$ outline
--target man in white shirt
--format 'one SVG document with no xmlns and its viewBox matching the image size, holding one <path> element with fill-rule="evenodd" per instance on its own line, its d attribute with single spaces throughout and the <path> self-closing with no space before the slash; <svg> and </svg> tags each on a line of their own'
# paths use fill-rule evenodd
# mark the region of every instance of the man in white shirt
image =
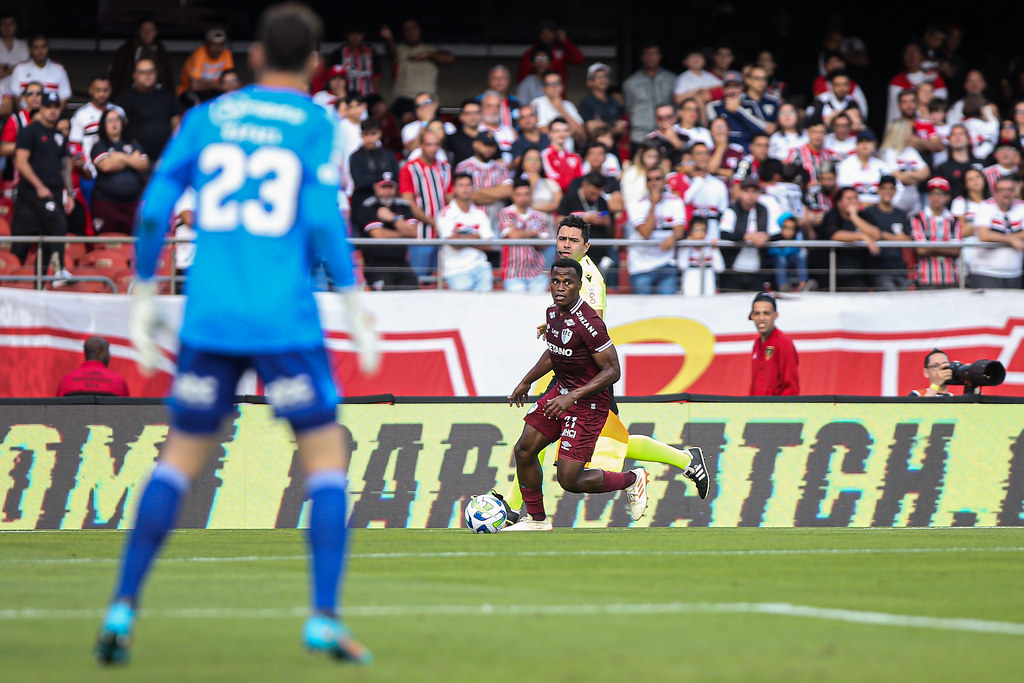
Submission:
<svg viewBox="0 0 1024 683">
<path fill-rule="evenodd" d="M 14 37 L 17 31 L 17 23 L 15 17 L 9 13 L 0 13 L 0 92 L 5 93 L 10 92 L 9 83 L 9 77 L 13 70 L 14 66 L 30 58 L 27 43 Z M 1 116 L 12 112 L 10 111 L 0 111 Z"/>
<path fill-rule="evenodd" d="M 633 294 L 656 294 L 669 295 L 677 293 L 679 272 L 676 259 L 677 242 L 683 239 L 686 225 L 686 210 L 682 199 L 665 190 L 665 173 L 659 166 L 647 170 L 646 180 L 649 194 L 628 208 L 629 228 L 629 238 L 649 240 L 651 246 L 628 246 L 628 267 Z"/>
<path fill-rule="evenodd" d="M 470 201 L 474 190 L 473 179 L 469 174 L 454 174 L 452 200 L 441 212 L 436 220 L 438 236 L 445 239 L 470 240 L 493 239 L 494 235 L 488 215 Z M 488 247 L 471 246 L 471 241 L 464 247 L 445 245 L 441 250 L 440 271 L 450 290 L 490 291 L 493 287 L 493 276 L 491 264 L 484 252 Z"/>
<path fill-rule="evenodd" d="M 122 108 L 110 102 L 112 87 L 111 81 L 105 76 L 96 76 L 91 82 L 89 88 L 90 100 L 76 111 L 70 120 L 70 127 L 68 139 L 72 156 L 76 156 L 80 151 L 85 161 L 85 166 L 94 176 L 95 172 L 91 162 L 91 151 L 99 136 L 99 126 L 101 117 L 106 110 L 112 109 L 118 112 L 123 119 L 127 118 Z"/>
<path fill-rule="evenodd" d="M 729 190 L 725 183 L 708 171 L 711 154 L 710 146 L 703 142 L 697 142 L 691 146 L 690 151 L 693 162 L 693 167 L 689 175 L 689 185 L 683 196 L 684 203 L 692 210 L 692 215 L 703 217 L 707 222 L 707 239 L 719 239 L 719 221 L 729 204 Z"/>
<path fill-rule="evenodd" d="M 537 113 L 538 125 L 542 131 L 547 132 L 550 122 L 554 119 L 559 117 L 563 118 L 568 122 L 572 138 L 585 138 L 585 133 L 582 117 L 573 103 L 563 98 L 563 80 L 557 71 L 549 70 L 543 74 L 542 80 L 544 95 L 535 99 L 531 103 Z"/>
<path fill-rule="evenodd" d="M 984 242 L 996 242 L 1004 245 L 996 248 L 979 249 L 971 257 L 970 287 L 975 288 L 995 288 L 1020 289 L 1022 284 L 1022 272 L 1024 268 L 1024 202 L 1015 198 L 1019 182 L 1015 176 L 1001 176 L 995 183 L 994 197 L 982 205 L 975 217 L 974 222 L 980 240 Z"/>
<path fill-rule="evenodd" d="M 865 128 L 858 132 L 856 138 L 856 152 L 838 164 L 837 169 L 837 186 L 842 187 L 854 187 L 858 193 L 858 200 L 862 206 L 876 204 L 878 200 L 878 187 L 880 178 L 884 175 L 890 175 L 894 172 L 888 164 L 874 156 L 876 148 L 876 138 L 872 130 Z"/>
<path fill-rule="evenodd" d="M 4 107 L 10 106 L 13 110 L 26 84 L 33 81 L 42 82 L 45 92 L 56 92 L 60 99 L 62 111 L 72 93 L 67 73 L 62 65 L 50 59 L 48 39 L 40 34 L 31 38 L 29 42 L 29 59 L 16 65 L 9 78 L 9 90 L 4 94 L 4 98 L 13 98 L 12 103 L 5 102 Z"/>
<path fill-rule="evenodd" d="M 684 59 L 682 64 L 687 68 L 676 79 L 673 94 L 675 103 L 678 108 L 687 98 L 695 98 L 700 106 L 701 111 L 711 99 L 711 90 L 721 85 L 721 80 L 711 72 L 704 69 L 706 62 L 703 52 L 696 50 L 691 50 Z"/>
</svg>

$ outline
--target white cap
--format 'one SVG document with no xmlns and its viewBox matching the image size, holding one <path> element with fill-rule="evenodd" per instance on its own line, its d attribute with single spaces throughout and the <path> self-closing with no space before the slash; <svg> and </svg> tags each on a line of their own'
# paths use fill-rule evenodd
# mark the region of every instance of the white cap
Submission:
<svg viewBox="0 0 1024 683">
<path fill-rule="evenodd" d="M 606 71 L 610 73 L 612 69 L 609 65 L 600 62 L 596 62 L 589 67 L 587 71 L 587 78 L 589 79 L 594 77 L 596 73 L 602 70 Z"/>
</svg>

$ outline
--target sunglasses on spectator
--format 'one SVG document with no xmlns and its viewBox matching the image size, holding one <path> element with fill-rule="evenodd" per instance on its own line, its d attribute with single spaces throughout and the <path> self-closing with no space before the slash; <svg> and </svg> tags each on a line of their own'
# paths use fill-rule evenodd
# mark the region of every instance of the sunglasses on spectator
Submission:
<svg viewBox="0 0 1024 683">
<path fill-rule="evenodd" d="M 44 91 L 40 90 L 35 90 L 31 91 L 24 91 L 23 94 L 24 97 L 37 96 L 42 96 Z"/>
<path fill-rule="evenodd" d="M 418 107 L 424 107 L 433 104 L 433 100 L 429 99 L 423 101 L 416 103 L 417 108 Z"/>
<path fill-rule="evenodd" d="M 659 181 L 664 180 L 664 176 L 662 175 L 656 175 L 654 176 L 647 176 L 647 180 L 648 182 L 653 181 Z"/>
</svg>

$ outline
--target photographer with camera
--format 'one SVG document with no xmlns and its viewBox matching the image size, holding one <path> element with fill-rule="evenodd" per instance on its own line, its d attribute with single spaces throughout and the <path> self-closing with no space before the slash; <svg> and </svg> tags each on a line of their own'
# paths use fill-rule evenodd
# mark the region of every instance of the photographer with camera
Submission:
<svg viewBox="0 0 1024 683">
<path fill-rule="evenodd" d="M 998 360 L 981 359 L 968 364 L 950 360 L 948 355 L 942 350 L 935 348 L 925 356 L 924 377 L 930 381 L 930 386 L 922 392 L 915 390 L 908 395 L 918 397 L 953 396 L 948 387 L 955 385 L 964 387 L 964 395 L 980 394 L 980 388 L 1000 385 L 1005 380 L 1005 367 Z"/>
<path fill-rule="evenodd" d="M 935 348 L 926 355 L 924 362 L 924 376 L 930 383 L 929 387 L 922 391 L 914 390 L 910 392 L 909 396 L 920 397 L 942 397 L 953 396 L 947 385 L 953 380 L 949 356 L 942 350 Z"/>
</svg>

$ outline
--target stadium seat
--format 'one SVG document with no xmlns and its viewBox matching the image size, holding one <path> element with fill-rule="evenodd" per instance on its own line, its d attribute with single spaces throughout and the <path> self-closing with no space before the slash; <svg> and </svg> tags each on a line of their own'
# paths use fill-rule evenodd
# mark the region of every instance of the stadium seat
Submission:
<svg viewBox="0 0 1024 683">
<path fill-rule="evenodd" d="M 129 268 L 123 268 L 115 271 L 112 278 L 115 281 L 119 294 L 128 294 L 132 283 L 135 278 L 135 274 L 133 270 Z"/>
<path fill-rule="evenodd" d="M 21 262 L 9 249 L 0 249 L 0 268 L 11 268 L 21 266 Z"/>
<path fill-rule="evenodd" d="M 70 242 L 66 244 L 65 249 L 64 262 L 71 267 L 79 265 L 83 258 L 87 252 L 85 243 L 79 242 Z"/>
<path fill-rule="evenodd" d="M 35 282 L 31 280 L 21 281 L 12 281 L 0 279 L 0 286 L 15 288 L 30 289 L 35 289 Z M 16 276 L 32 276 L 36 273 L 32 266 L 18 266 L 8 269 L 7 275 Z"/>
<path fill-rule="evenodd" d="M 73 279 L 68 283 L 58 288 L 53 287 L 52 282 L 47 284 L 47 289 L 63 292 L 98 292 L 113 293 L 110 283 L 94 280 L 78 280 L 74 278 L 102 276 L 116 282 L 115 277 L 118 269 L 107 267 L 96 267 L 82 266 L 75 268 L 72 272 Z"/>
<path fill-rule="evenodd" d="M 122 269 L 128 267 L 129 261 L 123 251 L 114 249 L 108 249 L 104 248 L 87 252 L 77 263 L 83 266 L 91 266 L 114 269 Z"/>
<path fill-rule="evenodd" d="M 124 233 L 110 232 L 103 232 L 99 236 L 106 238 L 123 238 L 126 240 L 122 242 L 93 243 L 89 246 L 92 251 L 105 250 L 117 251 L 121 253 L 129 264 L 133 264 L 135 257 L 135 249 L 134 242 L 131 241 L 130 236 Z"/>
</svg>

